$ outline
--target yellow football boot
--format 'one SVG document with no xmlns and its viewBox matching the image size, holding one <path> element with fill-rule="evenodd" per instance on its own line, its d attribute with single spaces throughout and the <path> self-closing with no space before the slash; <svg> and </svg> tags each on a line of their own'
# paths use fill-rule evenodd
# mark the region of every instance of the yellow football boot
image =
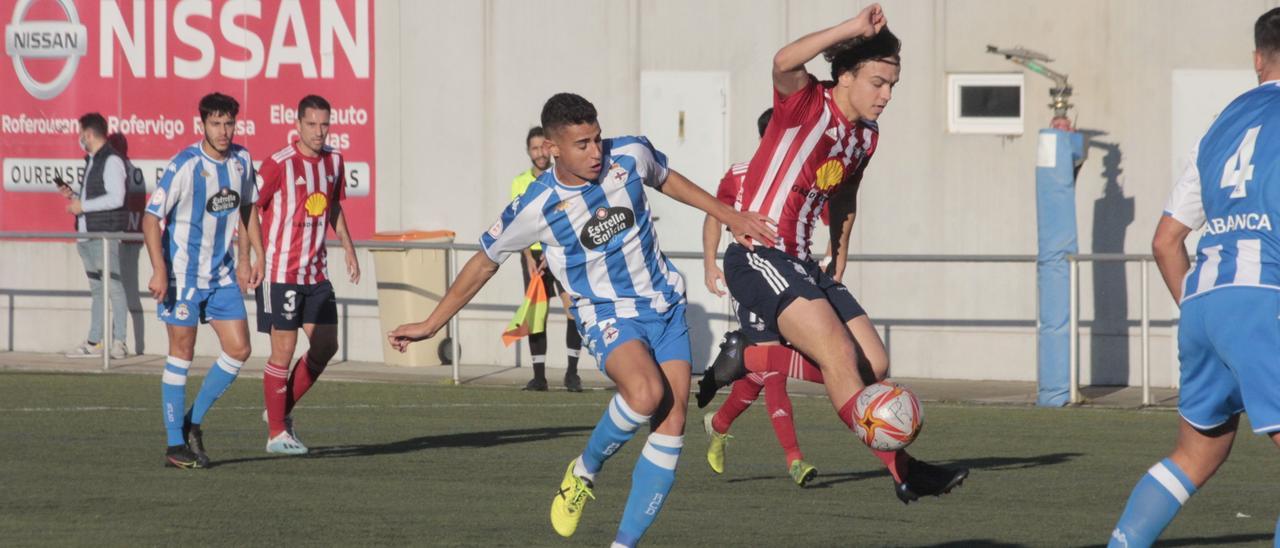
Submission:
<svg viewBox="0 0 1280 548">
<path fill-rule="evenodd" d="M 724 472 L 725 452 L 728 441 L 732 436 L 728 434 L 721 434 L 715 431 L 712 424 L 713 413 L 709 413 L 704 416 L 704 428 L 709 436 L 709 444 L 707 452 L 707 460 L 714 473 L 721 474 Z"/>
<path fill-rule="evenodd" d="M 797 485 L 802 488 L 817 475 L 816 468 L 803 460 L 798 459 L 791 462 L 789 469 L 790 475 Z"/>
<path fill-rule="evenodd" d="M 575 532 L 581 517 L 581 513 L 588 499 L 595 499 L 590 482 L 574 474 L 575 460 L 570 462 L 551 507 L 550 516 L 553 527 L 557 533 L 564 537 L 569 537 Z"/>
</svg>

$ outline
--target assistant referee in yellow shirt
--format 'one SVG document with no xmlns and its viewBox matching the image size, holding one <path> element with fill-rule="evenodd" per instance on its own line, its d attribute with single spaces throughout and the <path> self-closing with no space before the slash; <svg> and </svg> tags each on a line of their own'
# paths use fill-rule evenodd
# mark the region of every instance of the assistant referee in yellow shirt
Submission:
<svg viewBox="0 0 1280 548">
<path fill-rule="evenodd" d="M 569 313 L 570 303 L 567 296 L 552 275 L 547 270 L 540 243 L 535 243 L 521 254 L 521 259 L 525 291 L 534 275 L 542 278 L 549 298 L 559 294 L 565 308 L 567 320 L 566 341 L 568 365 L 564 378 L 564 387 L 572 392 L 581 392 L 581 381 L 576 369 L 581 346 L 581 337 L 575 321 Z M 513 178 L 511 189 L 512 201 L 523 194 L 531 183 L 550 167 L 551 159 L 544 147 L 545 138 L 543 128 L 535 126 L 528 131 L 525 144 L 532 167 Z M 528 339 L 532 357 L 534 376 L 524 389 L 532 391 L 548 391 L 548 384 L 545 374 L 545 366 L 547 346 L 547 334 L 543 332 L 529 335 Z"/>
</svg>

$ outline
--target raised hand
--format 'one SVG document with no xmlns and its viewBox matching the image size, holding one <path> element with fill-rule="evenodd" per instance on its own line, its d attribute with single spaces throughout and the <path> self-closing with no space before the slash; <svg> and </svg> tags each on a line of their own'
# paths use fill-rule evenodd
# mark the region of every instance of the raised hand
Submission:
<svg viewBox="0 0 1280 548">
<path fill-rule="evenodd" d="M 857 26 L 857 36 L 866 37 L 872 37 L 879 33 L 887 24 L 887 19 L 882 8 L 879 4 L 871 4 L 863 9 L 853 18 L 848 21 Z"/>
</svg>

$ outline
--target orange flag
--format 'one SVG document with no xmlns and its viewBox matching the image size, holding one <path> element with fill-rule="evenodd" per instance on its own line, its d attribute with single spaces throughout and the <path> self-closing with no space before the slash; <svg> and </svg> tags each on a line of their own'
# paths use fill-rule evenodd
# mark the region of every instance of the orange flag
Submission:
<svg viewBox="0 0 1280 548">
<path fill-rule="evenodd" d="M 544 332 L 548 308 L 548 300 L 545 287 L 541 276 L 536 276 L 531 279 L 524 301 L 502 334 L 503 345 L 508 347 L 516 341 L 529 335 Z"/>
</svg>

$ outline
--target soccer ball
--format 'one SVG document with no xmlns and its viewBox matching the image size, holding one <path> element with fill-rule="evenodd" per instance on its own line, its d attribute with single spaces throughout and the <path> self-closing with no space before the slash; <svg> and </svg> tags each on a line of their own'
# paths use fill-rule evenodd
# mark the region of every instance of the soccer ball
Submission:
<svg viewBox="0 0 1280 548">
<path fill-rule="evenodd" d="M 889 381 L 882 381 L 865 387 L 856 397 L 853 415 L 854 431 L 863 442 L 874 450 L 895 451 L 906 447 L 912 443 L 918 435 L 923 425 L 923 411 L 919 400 L 908 388 Z"/>
</svg>

